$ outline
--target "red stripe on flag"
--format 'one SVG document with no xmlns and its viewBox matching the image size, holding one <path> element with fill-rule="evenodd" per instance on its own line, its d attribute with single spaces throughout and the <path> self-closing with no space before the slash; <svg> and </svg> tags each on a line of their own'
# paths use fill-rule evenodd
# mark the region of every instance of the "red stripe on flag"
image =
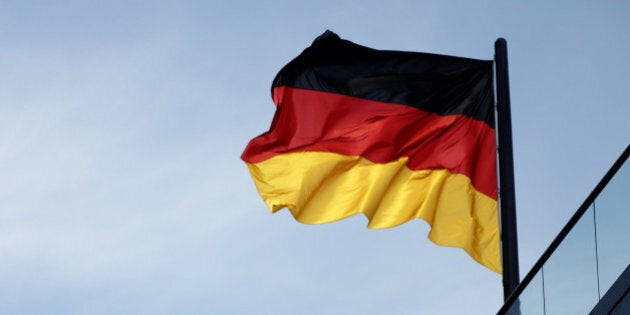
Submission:
<svg viewBox="0 0 630 315">
<path fill-rule="evenodd" d="M 270 131 L 252 140 L 243 153 L 242 159 L 251 163 L 261 162 L 279 154 L 304 151 L 317 151 L 332 152 L 352 156 L 361 156 L 375 163 L 386 163 L 405 156 L 409 158 L 408 167 L 413 170 L 432 169 L 447 169 L 452 173 L 467 175 L 475 188 L 493 199 L 497 199 L 496 156 L 495 130 L 486 123 L 464 115 L 450 115 L 442 116 L 417 109 L 410 106 L 380 102 L 325 92 L 287 87 L 278 87 L 274 89 L 274 100 L 278 107 Z"/>
</svg>

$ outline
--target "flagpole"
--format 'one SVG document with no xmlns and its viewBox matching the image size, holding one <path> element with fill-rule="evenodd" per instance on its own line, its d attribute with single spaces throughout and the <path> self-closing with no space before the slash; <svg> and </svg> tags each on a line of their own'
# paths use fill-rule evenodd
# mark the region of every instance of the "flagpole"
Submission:
<svg viewBox="0 0 630 315">
<path fill-rule="evenodd" d="M 507 44 L 505 38 L 498 38 L 495 43 L 496 90 L 497 98 L 498 132 L 499 176 L 500 207 L 503 273 L 504 300 L 508 299 L 519 283 L 519 270 L 516 214 L 515 197 L 511 118 L 508 71 Z"/>
</svg>

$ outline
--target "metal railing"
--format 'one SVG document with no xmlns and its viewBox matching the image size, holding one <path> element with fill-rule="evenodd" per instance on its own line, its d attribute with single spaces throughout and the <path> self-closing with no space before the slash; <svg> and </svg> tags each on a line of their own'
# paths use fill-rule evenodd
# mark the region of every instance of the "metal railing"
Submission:
<svg viewBox="0 0 630 315">
<path fill-rule="evenodd" d="M 568 314 L 587 314 L 595 306 L 630 263 L 630 163 L 626 163 L 630 154 L 630 145 L 615 163 L 526 276 L 521 283 L 499 311 L 498 314 L 518 315 L 541 314 L 547 315 Z"/>
</svg>

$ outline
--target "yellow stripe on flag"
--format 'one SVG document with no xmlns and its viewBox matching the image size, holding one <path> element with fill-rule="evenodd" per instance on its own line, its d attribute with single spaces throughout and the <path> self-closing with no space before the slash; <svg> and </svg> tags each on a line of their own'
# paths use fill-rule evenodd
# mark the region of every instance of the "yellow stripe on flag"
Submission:
<svg viewBox="0 0 630 315">
<path fill-rule="evenodd" d="M 454 174 L 444 169 L 422 170 L 410 170 L 406 165 L 407 157 L 388 163 L 374 163 L 362 157 L 323 152 L 296 152 L 276 156 L 261 162 L 247 164 L 259 192 L 273 213 L 286 206 L 298 221 L 309 224 L 318 224 L 336 221 L 362 212 L 369 220 L 368 228 L 387 228 L 399 225 L 415 218 L 423 219 L 432 227 L 428 237 L 436 244 L 463 248 L 474 260 L 501 274 L 500 243 L 498 226 L 497 201 L 479 192 L 472 186 L 469 178 L 461 174 Z"/>
</svg>

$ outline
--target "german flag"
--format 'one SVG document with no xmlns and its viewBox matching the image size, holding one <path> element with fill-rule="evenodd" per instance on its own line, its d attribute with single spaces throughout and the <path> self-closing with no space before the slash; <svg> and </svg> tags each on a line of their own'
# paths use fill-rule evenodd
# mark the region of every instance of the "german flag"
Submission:
<svg viewBox="0 0 630 315">
<path fill-rule="evenodd" d="M 497 205 L 496 145 L 494 124 L 493 63 L 488 61 L 423 53 L 375 50 L 342 39 L 328 30 L 277 74 L 272 85 L 272 97 L 277 109 L 269 131 L 251 140 L 242 155 L 260 194 L 273 213 L 286 207 L 299 222 L 310 224 L 328 223 L 362 213 L 369 219 L 368 228 L 390 228 L 416 218 L 424 219 L 432 227 L 428 237 L 436 244 L 463 248 L 475 260 L 498 273 L 502 273 Z"/>
</svg>

